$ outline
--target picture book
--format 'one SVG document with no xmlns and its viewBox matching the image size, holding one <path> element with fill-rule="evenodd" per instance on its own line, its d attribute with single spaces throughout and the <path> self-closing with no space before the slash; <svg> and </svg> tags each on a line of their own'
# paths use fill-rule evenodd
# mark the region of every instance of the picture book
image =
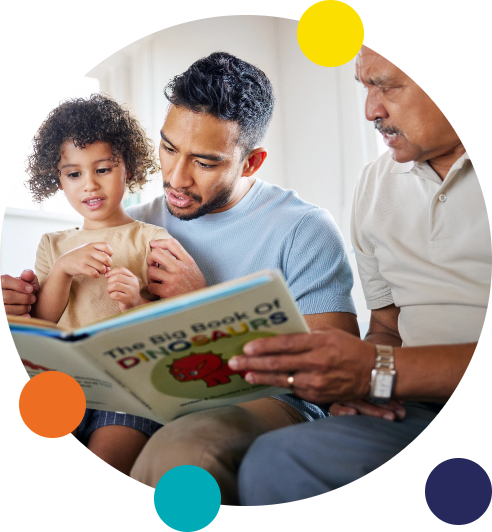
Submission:
<svg viewBox="0 0 492 532">
<path fill-rule="evenodd" d="M 61 371 L 73 377 L 83 387 L 88 408 L 130 413 L 165 423 L 189 412 L 248 401 L 289 391 L 266 386 L 249 384 L 244 378 L 244 373 L 232 371 L 226 363 L 230 358 L 241 353 L 244 345 L 253 339 L 273 335 L 308 332 L 309 328 L 301 315 L 280 271 L 265 271 L 180 296 L 142 306 L 75 330 L 65 330 L 51 323 L 29 318 L 9 317 L 9 324 L 17 350 L 30 377 L 49 370 Z"/>
</svg>

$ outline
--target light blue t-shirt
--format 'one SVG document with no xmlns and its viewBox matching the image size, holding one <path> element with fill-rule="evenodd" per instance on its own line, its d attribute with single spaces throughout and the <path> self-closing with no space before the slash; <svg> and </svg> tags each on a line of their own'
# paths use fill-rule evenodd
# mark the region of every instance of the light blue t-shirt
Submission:
<svg viewBox="0 0 492 532">
<path fill-rule="evenodd" d="M 331 215 L 325 210 L 301 200 L 294 191 L 281 188 L 256 179 L 255 183 L 241 201 L 229 210 L 220 213 L 208 214 L 194 220 L 184 221 L 171 215 L 167 209 L 164 196 L 160 196 L 150 203 L 128 207 L 127 212 L 134 219 L 166 228 L 180 243 L 193 258 L 204 276 L 209 286 L 266 269 L 281 269 L 303 315 L 330 312 L 347 312 L 356 314 L 351 294 L 353 279 L 343 239 Z M 277 396 L 292 406 L 309 420 L 327 416 L 325 410 L 289 395 Z"/>
</svg>

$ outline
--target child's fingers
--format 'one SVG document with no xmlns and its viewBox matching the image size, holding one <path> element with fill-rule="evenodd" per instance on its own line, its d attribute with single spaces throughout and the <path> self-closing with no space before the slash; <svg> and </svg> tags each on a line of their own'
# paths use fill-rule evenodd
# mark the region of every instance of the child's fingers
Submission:
<svg viewBox="0 0 492 532">
<path fill-rule="evenodd" d="M 106 270 L 106 266 L 99 261 L 93 258 L 89 258 L 83 266 L 82 269 L 82 273 L 93 277 L 98 278 L 99 276 L 104 274 Z"/>
<path fill-rule="evenodd" d="M 116 267 L 107 271 L 106 277 L 110 278 L 114 276 L 119 275 L 130 278 L 136 278 L 136 276 L 130 271 L 126 268 L 122 267 Z"/>
<path fill-rule="evenodd" d="M 128 285 L 124 283 L 117 281 L 113 281 L 115 282 L 108 283 L 108 285 L 107 289 L 110 293 L 115 291 L 124 293 L 128 293 L 133 291 L 131 286 Z"/>
<path fill-rule="evenodd" d="M 127 304 L 128 303 L 130 298 L 129 298 L 128 294 L 122 292 L 116 291 L 112 291 L 114 292 L 109 293 L 109 297 L 114 300 L 119 302 Z"/>
<path fill-rule="evenodd" d="M 113 252 L 113 250 L 111 246 L 105 242 L 97 242 L 92 244 L 92 246 L 96 249 L 105 253 L 110 256 L 112 256 Z"/>
<path fill-rule="evenodd" d="M 105 253 L 101 251 L 95 250 L 93 250 L 90 254 L 91 257 L 103 264 L 107 267 L 111 267 L 112 263 L 112 260 L 110 256 Z"/>
</svg>

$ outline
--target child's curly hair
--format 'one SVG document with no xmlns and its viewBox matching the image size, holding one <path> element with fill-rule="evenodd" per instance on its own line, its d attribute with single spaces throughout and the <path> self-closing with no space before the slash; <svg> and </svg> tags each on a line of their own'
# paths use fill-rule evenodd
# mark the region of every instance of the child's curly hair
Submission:
<svg viewBox="0 0 492 532">
<path fill-rule="evenodd" d="M 26 185 L 34 196 L 34 201 L 40 202 L 57 193 L 60 173 L 57 166 L 61 158 L 60 149 L 64 142 L 71 141 L 77 147 L 82 148 L 97 141 L 108 142 L 111 146 L 115 159 L 124 161 L 129 177 L 127 185 L 131 193 L 147 182 L 147 174 L 154 174 L 160 170 L 154 151 L 154 143 L 148 138 L 139 122 L 123 107 L 107 95 L 101 94 L 94 94 L 87 98 L 78 98 L 65 101 L 51 111 L 38 130 L 33 140 L 33 153 L 28 157 L 26 170 L 29 176 Z"/>
</svg>

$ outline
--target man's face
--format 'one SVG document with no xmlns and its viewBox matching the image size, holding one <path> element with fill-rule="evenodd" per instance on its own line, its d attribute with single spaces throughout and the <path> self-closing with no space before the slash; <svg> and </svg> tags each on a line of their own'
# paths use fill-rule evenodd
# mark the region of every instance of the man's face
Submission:
<svg viewBox="0 0 492 532">
<path fill-rule="evenodd" d="M 461 144 L 460 140 L 449 122 L 435 104 L 415 82 L 394 65 L 370 49 L 363 46 L 356 59 L 356 77 L 367 88 L 366 118 L 375 123 L 375 127 L 381 132 L 384 142 L 389 148 L 393 159 L 401 163 L 411 161 L 421 162 L 445 155 Z"/>
<path fill-rule="evenodd" d="M 206 113 L 196 113 L 181 107 L 171 106 L 161 131 L 161 139 L 159 154 L 168 209 L 172 215 L 184 220 L 190 220 L 207 214 L 225 211 L 232 206 L 237 185 L 243 169 L 241 148 L 238 143 L 239 127 L 235 122 L 224 121 Z"/>
</svg>

